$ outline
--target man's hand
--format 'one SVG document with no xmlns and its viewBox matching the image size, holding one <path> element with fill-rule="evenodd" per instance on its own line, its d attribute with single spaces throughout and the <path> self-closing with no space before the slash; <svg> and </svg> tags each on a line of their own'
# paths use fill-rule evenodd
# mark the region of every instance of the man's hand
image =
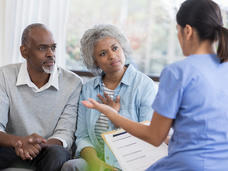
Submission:
<svg viewBox="0 0 228 171">
<path fill-rule="evenodd" d="M 17 142 L 16 142 L 14 147 L 16 154 L 16 155 L 20 157 L 20 154 L 23 154 L 22 143 L 22 141 L 21 140 L 17 140 Z"/>
<path fill-rule="evenodd" d="M 18 156 L 21 157 L 22 160 L 26 160 L 27 159 L 31 160 L 37 156 L 41 150 L 41 144 L 48 142 L 42 137 L 36 134 L 32 134 L 32 135 L 20 138 L 16 143 L 15 146 L 15 151 Z"/>
<path fill-rule="evenodd" d="M 98 97 L 102 102 L 102 103 L 107 105 L 111 107 L 117 111 L 117 113 L 120 109 L 120 96 L 117 96 L 115 101 L 110 98 L 112 97 L 109 97 L 107 93 L 104 92 L 104 97 L 99 94 L 97 95 Z"/>
<path fill-rule="evenodd" d="M 34 133 L 30 135 L 28 141 L 29 143 L 34 145 L 37 144 L 43 144 L 47 143 L 47 140 L 45 139 L 41 136 L 35 133 Z"/>
<path fill-rule="evenodd" d="M 42 144 L 41 145 L 42 148 L 47 147 L 52 145 L 56 145 L 63 146 L 63 144 L 60 140 L 53 138 L 50 139 L 49 138 L 45 144 L 44 143 Z"/>
</svg>

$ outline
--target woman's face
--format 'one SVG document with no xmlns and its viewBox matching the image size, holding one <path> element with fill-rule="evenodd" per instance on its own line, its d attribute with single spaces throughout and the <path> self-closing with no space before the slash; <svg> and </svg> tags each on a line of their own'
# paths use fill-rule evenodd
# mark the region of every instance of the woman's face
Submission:
<svg viewBox="0 0 228 171">
<path fill-rule="evenodd" d="M 106 37 L 97 41 L 94 47 L 94 51 L 95 63 L 97 66 L 107 74 L 108 73 L 112 73 L 116 72 L 121 71 L 124 69 L 125 60 L 125 56 L 122 48 L 118 41 L 115 39 L 110 37 Z"/>
</svg>

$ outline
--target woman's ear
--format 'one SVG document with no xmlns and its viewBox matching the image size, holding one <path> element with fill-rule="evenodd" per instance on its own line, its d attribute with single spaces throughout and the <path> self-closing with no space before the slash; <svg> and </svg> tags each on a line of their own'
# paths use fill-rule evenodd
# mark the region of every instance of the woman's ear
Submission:
<svg viewBox="0 0 228 171">
<path fill-rule="evenodd" d="M 95 58 L 94 61 L 94 63 L 97 67 L 97 62 Z"/>
<path fill-rule="evenodd" d="M 97 68 L 99 68 L 99 67 L 96 60 L 94 58 L 94 63 Z"/>
<path fill-rule="evenodd" d="M 189 25 L 187 24 L 184 29 L 184 33 L 186 37 L 186 40 L 190 40 L 192 38 L 193 34 L 193 28 Z"/>
</svg>

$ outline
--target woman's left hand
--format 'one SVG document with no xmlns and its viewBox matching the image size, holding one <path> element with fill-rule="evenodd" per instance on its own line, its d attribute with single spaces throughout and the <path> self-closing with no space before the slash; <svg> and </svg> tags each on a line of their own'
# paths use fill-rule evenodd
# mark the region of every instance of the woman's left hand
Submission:
<svg viewBox="0 0 228 171">
<path fill-rule="evenodd" d="M 111 99 L 110 95 L 109 97 L 107 93 L 104 93 L 104 97 L 99 94 L 97 95 L 98 97 L 102 102 L 102 103 L 107 105 L 111 107 L 117 111 L 118 113 L 120 109 L 120 96 L 117 96 L 115 101 Z"/>
</svg>

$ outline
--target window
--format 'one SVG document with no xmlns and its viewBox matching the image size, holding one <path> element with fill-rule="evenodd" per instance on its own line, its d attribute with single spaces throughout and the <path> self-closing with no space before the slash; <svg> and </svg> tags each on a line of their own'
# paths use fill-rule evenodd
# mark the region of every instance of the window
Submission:
<svg viewBox="0 0 228 171">
<path fill-rule="evenodd" d="M 175 16 L 180 4 L 183 0 L 138 0 L 117 0 L 113 1 L 105 0 L 98 0 L 94 1 L 88 0 L 72 0 L 70 6 L 70 10 L 67 29 L 67 46 L 66 48 L 68 56 L 66 64 L 69 69 L 76 70 L 86 70 L 86 68 L 83 64 L 80 55 L 79 42 L 85 30 L 86 30 L 96 24 L 113 24 L 123 30 L 123 31 L 130 41 L 133 52 L 132 61 L 138 69 L 147 74 L 155 76 L 159 76 L 161 71 L 166 65 L 183 58 L 178 42 L 176 34 L 176 21 Z M 219 4 L 222 9 L 225 24 L 227 27 L 228 21 L 228 2 L 220 0 L 215 1 Z"/>
</svg>

